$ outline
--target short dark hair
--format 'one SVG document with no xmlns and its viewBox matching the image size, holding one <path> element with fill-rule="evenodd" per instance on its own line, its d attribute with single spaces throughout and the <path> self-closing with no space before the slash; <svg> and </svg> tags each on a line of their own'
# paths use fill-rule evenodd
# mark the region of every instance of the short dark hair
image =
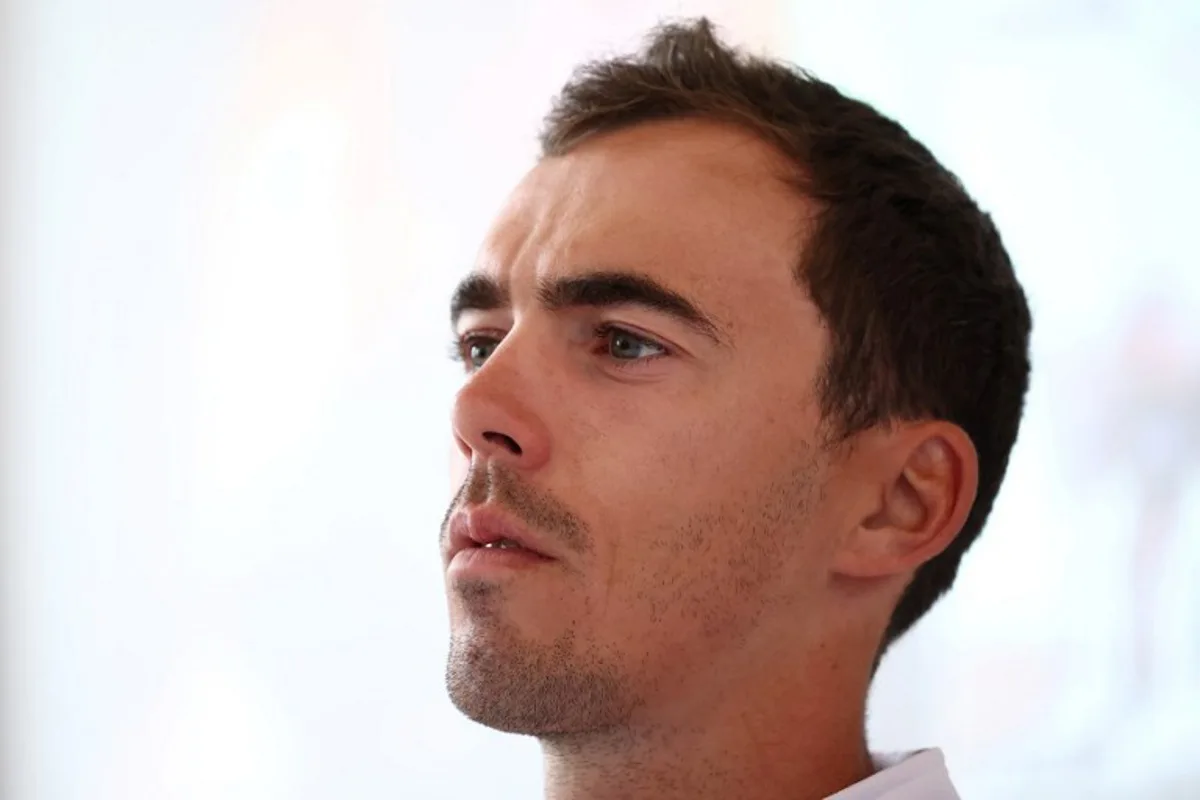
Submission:
<svg viewBox="0 0 1200 800">
<path fill-rule="evenodd" d="M 846 442 L 856 433 L 897 420 L 946 419 L 961 427 L 973 442 L 979 457 L 979 490 L 963 529 L 946 549 L 918 570 L 893 611 L 876 660 L 951 587 L 963 555 L 979 535 L 998 493 L 1018 431 L 1029 380 L 1030 309 L 994 223 L 969 196 L 958 179 L 899 124 L 801 69 L 741 52 L 720 42 L 707 18 L 658 26 L 636 54 L 587 63 L 576 70 L 549 111 L 540 139 L 543 156 L 563 155 L 594 135 L 655 120 L 697 118 L 736 124 L 755 133 L 787 157 L 794 169 L 787 179 L 819 206 L 815 228 L 795 267 L 796 278 L 817 306 L 830 332 L 831 344 L 817 387 L 824 422 L 832 442 Z"/>
</svg>

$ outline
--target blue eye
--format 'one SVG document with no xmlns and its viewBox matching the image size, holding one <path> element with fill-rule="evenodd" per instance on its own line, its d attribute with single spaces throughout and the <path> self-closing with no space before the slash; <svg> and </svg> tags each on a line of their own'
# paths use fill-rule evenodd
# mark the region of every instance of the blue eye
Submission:
<svg viewBox="0 0 1200 800">
<path fill-rule="evenodd" d="M 596 329 L 596 337 L 604 339 L 607 346 L 607 355 L 617 361 L 628 362 L 649 360 L 666 354 L 666 348 L 651 340 L 628 331 L 611 325 L 602 325 Z"/>
<path fill-rule="evenodd" d="M 671 353 L 667 347 L 651 339 L 609 323 L 596 326 L 593 332 L 594 345 L 593 354 L 606 358 L 615 366 L 624 368 L 640 366 Z M 501 336 L 478 333 L 470 333 L 457 338 L 451 344 L 451 357 L 462 364 L 468 373 L 478 371 L 501 343 Z"/>
<path fill-rule="evenodd" d="M 480 369 L 485 361 L 494 351 L 499 344 L 499 338 L 475 334 L 462 337 L 453 341 L 451 345 L 451 357 L 462 363 L 469 373 Z"/>
<path fill-rule="evenodd" d="M 471 366 L 477 369 L 492 353 L 498 345 L 498 342 L 491 340 L 484 341 L 474 341 L 469 344 L 467 352 L 467 359 Z"/>
</svg>

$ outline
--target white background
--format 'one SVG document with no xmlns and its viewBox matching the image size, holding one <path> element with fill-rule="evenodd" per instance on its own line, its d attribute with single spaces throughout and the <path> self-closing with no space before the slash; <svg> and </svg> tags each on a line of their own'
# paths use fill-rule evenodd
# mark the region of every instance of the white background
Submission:
<svg viewBox="0 0 1200 800">
<path fill-rule="evenodd" d="M 1200 478 L 1200 277 L 1196 241 L 1200 163 L 1200 4 L 1122 0 L 706 3 L 281 0 L 9 0 L 0 41 L 3 310 L 3 678 L 1 790 L 11 800 L 538 797 L 541 780 L 536 744 L 472 726 L 450 707 L 441 684 L 447 633 L 435 533 L 449 495 L 447 410 L 458 376 L 446 357 L 448 290 L 467 267 L 489 217 L 534 156 L 534 133 L 552 95 L 578 60 L 628 47 L 661 14 L 710 12 L 733 40 L 789 58 L 899 118 L 955 171 L 998 221 L 1035 308 L 1035 375 L 1025 427 L 992 523 L 965 563 L 957 590 L 886 660 L 872 699 L 871 742 L 880 750 L 942 745 L 965 798 L 1200 798 Z M 1145 590 L 1132 577 L 1146 542 L 1159 542 Z M 1135 634 L 1135 596 L 1148 611 L 1144 639 Z"/>
</svg>

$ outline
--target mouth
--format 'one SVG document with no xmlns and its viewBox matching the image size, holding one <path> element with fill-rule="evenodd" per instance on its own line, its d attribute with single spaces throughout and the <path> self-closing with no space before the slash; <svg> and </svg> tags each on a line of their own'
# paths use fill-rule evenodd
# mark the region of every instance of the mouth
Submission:
<svg viewBox="0 0 1200 800">
<path fill-rule="evenodd" d="M 450 521 L 446 559 L 447 576 L 452 578 L 479 577 L 542 565 L 555 560 L 532 534 L 514 523 L 505 515 L 491 507 L 476 506 L 456 512 Z"/>
</svg>

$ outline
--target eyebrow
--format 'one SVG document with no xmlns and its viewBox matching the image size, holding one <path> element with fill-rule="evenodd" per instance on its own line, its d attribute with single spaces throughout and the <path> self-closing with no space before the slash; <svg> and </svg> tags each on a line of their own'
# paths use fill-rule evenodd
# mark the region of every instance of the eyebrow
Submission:
<svg viewBox="0 0 1200 800">
<path fill-rule="evenodd" d="M 598 308 L 620 306 L 636 306 L 668 315 L 719 344 L 727 344 L 728 338 L 713 318 L 684 296 L 647 276 L 636 273 L 620 271 L 594 271 L 582 275 L 553 279 L 540 284 L 537 291 L 538 300 L 545 310 L 554 311 L 585 307 Z M 450 307 L 451 325 L 456 327 L 461 316 L 470 311 L 487 311 L 507 308 L 511 301 L 509 292 L 492 277 L 477 272 L 463 279 L 453 293 Z"/>
</svg>

